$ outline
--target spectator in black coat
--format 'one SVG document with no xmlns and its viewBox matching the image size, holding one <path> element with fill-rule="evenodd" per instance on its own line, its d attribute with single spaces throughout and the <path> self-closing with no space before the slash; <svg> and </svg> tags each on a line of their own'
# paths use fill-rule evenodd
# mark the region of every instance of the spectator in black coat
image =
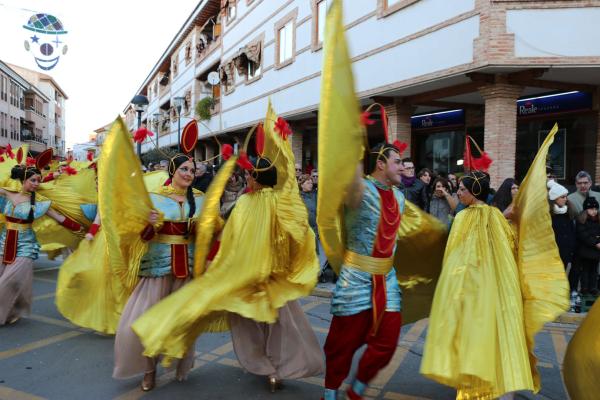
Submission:
<svg viewBox="0 0 600 400">
<path fill-rule="evenodd" d="M 422 209 L 427 211 L 428 205 L 427 187 L 422 181 L 415 176 L 415 167 L 413 162 L 410 158 L 406 158 L 402 160 L 402 162 L 404 168 L 401 175 L 402 185 L 400 189 L 404 192 L 405 198 L 415 204 Z"/>
<path fill-rule="evenodd" d="M 195 177 L 192 187 L 205 193 L 212 180 L 212 173 L 208 172 L 206 164 L 200 162 L 197 166 Z"/>
<path fill-rule="evenodd" d="M 576 241 L 575 222 L 569 217 L 567 202 L 568 189 L 552 180 L 548 184 L 549 191 L 548 196 L 550 204 L 550 209 L 552 221 L 552 226 L 554 231 L 556 244 L 559 250 L 560 256 L 566 270 L 569 263 L 572 263 L 575 250 Z M 570 287 L 572 291 L 576 291 L 577 288 Z"/>
<path fill-rule="evenodd" d="M 600 206 L 597 200 L 593 197 L 587 197 L 582 205 L 584 210 L 577 219 L 576 230 L 577 244 L 575 265 L 578 269 L 581 276 L 581 293 L 584 294 L 590 293 L 594 295 L 598 295 L 597 284 L 597 275 L 598 263 L 600 259 L 600 223 L 598 217 L 598 210 Z"/>
</svg>

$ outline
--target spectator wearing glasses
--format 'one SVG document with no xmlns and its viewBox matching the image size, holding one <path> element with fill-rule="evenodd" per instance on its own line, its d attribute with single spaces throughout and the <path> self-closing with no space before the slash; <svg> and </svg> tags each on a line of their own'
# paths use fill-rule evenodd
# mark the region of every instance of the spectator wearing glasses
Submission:
<svg viewBox="0 0 600 400">
<path fill-rule="evenodd" d="M 295 169 L 296 179 L 298 180 L 302 174 L 302 168 L 301 164 L 295 164 Z"/>
<path fill-rule="evenodd" d="M 415 175 L 415 169 L 414 162 L 409 158 L 404 158 L 402 161 L 403 168 L 401 174 L 402 190 L 406 199 L 417 205 L 420 209 L 427 210 L 428 206 L 427 187 L 422 180 L 417 178 Z"/>
<path fill-rule="evenodd" d="M 576 192 L 570 194 L 568 197 L 569 214 L 572 219 L 581 214 L 583 210 L 583 203 L 587 197 L 593 197 L 600 202 L 600 193 L 591 190 L 592 182 L 591 175 L 585 171 L 580 171 L 576 176 L 575 182 L 576 184 Z"/>
</svg>

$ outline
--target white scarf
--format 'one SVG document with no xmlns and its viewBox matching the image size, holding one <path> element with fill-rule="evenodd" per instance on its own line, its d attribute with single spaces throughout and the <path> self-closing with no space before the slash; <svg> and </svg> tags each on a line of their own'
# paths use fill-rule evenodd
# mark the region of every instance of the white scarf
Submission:
<svg viewBox="0 0 600 400">
<path fill-rule="evenodd" d="M 553 210 L 554 214 L 564 214 L 568 211 L 568 207 L 566 205 L 561 207 L 556 204 L 553 204 Z"/>
</svg>

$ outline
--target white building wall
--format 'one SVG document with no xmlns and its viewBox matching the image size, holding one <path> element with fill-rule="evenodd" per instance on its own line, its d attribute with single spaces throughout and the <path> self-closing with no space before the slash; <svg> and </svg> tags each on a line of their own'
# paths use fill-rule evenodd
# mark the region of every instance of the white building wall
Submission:
<svg viewBox="0 0 600 400">
<path fill-rule="evenodd" d="M 600 30 L 597 25 L 600 20 L 600 7 L 588 7 L 586 8 L 536 9 L 524 10 L 508 10 L 507 15 L 507 32 L 515 34 L 515 56 L 520 57 L 566 57 L 589 56 L 600 56 Z"/>
</svg>

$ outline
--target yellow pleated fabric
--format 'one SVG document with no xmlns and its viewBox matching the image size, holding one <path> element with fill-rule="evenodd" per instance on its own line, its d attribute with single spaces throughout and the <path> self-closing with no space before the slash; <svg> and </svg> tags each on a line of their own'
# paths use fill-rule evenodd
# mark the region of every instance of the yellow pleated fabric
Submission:
<svg viewBox="0 0 600 400">
<path fill-rule="evenodd" d="M 62 174 L 52 181 L 43 184 L 39 187 L 44 190 L 48 190 L 54 187 L 59 190 L 64 190 L 68 192 L 75 193 L 87 204 L 97 204 L 97 196 L 96 173 L 93 169 L 83 169 L 72 175 Z"/>
<path fill-rule="evenodd" d="M 196 225 L 195 249 L 194 262 L 194 276 L 199 277 L 205 272 L 208 255 L 216 232 L 222 228 L 223 224 L 220 214 L 220 201 L 226 185 L 228 181 L 235 169 L 237 157 L 233 156 L 220 167 L 218 173 L 211 182 L 205 195 L 200 216 Z"/>
<path fill-rule="evenodd" d="M 545 323 L 552 321 L 568 308 L 568 284 L 555 242 L 548 208 L 546 182 L 546 158 L 557 129 L 556 125 L 542 145 L 524 180 L 514 204 L 516 218 L 514 225 L 510 226 L 498 210 L 484 205 L 472 206 L 460 212 L 453 223 L 444 258 L 443 269 L 435 292 L 421 373 L 439 382 L 458 388 L 458 399 L 491 399 L 516 390 L 539 391 L 540 383 L 534 352 L 534 338 Z"/>
<path fill-rule="evenodd" d="M 565 357 L 563 367 L 564 380 L 568 390 L 569 395 L 572 400 L 595 400 L 599 398 L 600 390 L 600 301 L 596 301 L 594 305 L 569 343 Z"/>
<path fill-rule="evenodd" d="M 114 278 L 111 272 L 104 229 L 100 229 L 93 241 L 83 240 L 75 252 L 70 255 L 61 266 L 58 277 L 56 295 L 56 305 L 62 315 L 76 325 L 107 334 L 115 334 L 125 299 L 119 299 L 119 294 L 123 294 L 123 290 L 119 285 L 119 281 Z"/>
<path fill-rule="evenodd" d="M 404 211 L 402 215 L 394 261 L 398 281 L 402 288 L 402 320 L 405 325 L 427 317 L 430 311 L 436 286 L 441 270 L 447 236 L 447 227 L 434 217 L 423 211 L 413 203 L 406 201 Z"/>
<path fill-rule="evenodd" d="M 535 336 L 543 327 L 545 323 L 552 322 L 562 313 L 567 311 L 569 307 L 569 284 L 559 252 L 554 239 L 554 233 L 548 206 L 546 180 L 546 165 L 548 152 L 558 128 L 556 124 L 553 128 L 541 146 L 521 186 L 514 203 L 515 219 L 519 241 L 518 262 L 520 274 L 522 295 L 524 303 L 524 313 L 526 334 L 536 392 L 540 389 L 540 379 L 536 368 L 537 360 L 534 354 L 535 342 Z"/>
<path fill-rule="evenodd" d="M 143 179 L 146 186 L 147 192 L 152 192 L 158 188 L 164 186 L 164 182 L 169 178 L 167 171 L 160 170 L 154 171 L 143 174 Z"/>
<path fill-rule="evenodd" d="M 457 214 L 451 230 L 444 257 L 442 272 L 435 291 L 421 369 L 422 374 L 441 383 L 457 388 L 461 399 L 491 399 L 514 390 L 534 390 L 523 321 L 523 307 L 516 256 L 516 242 L 511 228 L 502 214 L 497 208 L 484 205 L 473 205 Z"/>
<path fill-rule="evenodd" d="M 290 144 L 273 131 L 273 126 L 276 119 L 270 106 L 265 123 L 265 153 L 278 167 L 278 186 L 274 189 L 266 188 L 240 196 L 222 231 L 220 250 L 207 271 L 153 307 L 133 324 L 133 329 L 139 336 L 145 348 L 144 354 L 148 356 L 167 355 L 166 359 L 181 358 L 202 332 L 210 331 L 224 312 L 231 312 L 258 321 L 272 323 L 278 318 L 278 309 L 290 301 L 308 295 L 316 284 L 319 267 L 315 249 L 315 237 L 308 224 L 307 212 L 299 196 L 297 185 L 289 184 L 295 173 L 295 164 Z"/>
<path fill-rule="evenodd" d="M 338 273 L 343 262 L 345 243 L 341 214 L 348 187 L 354 179 L 356 168 L 362 158 L 364 151 L 364 128 L 360 122 L 360 106 L 355 94 L 353 74 L 346 41 L 343 23 L 342 1 L 334 0 L 327 14 L 323 58 L 323 68 L 319 117 L 318 154 L 319 176 L 317 200 L 317 222 L 322 245 L 332 268 Z"/>
<path fill-rule="evenodd" d="M 153 207 L 144 183 L 139 159 L 134 152 L 130 136 L 126 126 L 122 119 L 118 117 L 111 127 L 106 139 L 98 164 L 98 198 L 99 210 L 102 220 L 102 229 L 105 233 L 108 253 L 112 274 L 119 282 L 125 293 L 119 294 L 119 298 L 126 298 L 136 286 L 141 259 L 147 250 L 148 244 L 140 238 L 140 234 L 146 225 L 151 211 Z"/>
</svg>

